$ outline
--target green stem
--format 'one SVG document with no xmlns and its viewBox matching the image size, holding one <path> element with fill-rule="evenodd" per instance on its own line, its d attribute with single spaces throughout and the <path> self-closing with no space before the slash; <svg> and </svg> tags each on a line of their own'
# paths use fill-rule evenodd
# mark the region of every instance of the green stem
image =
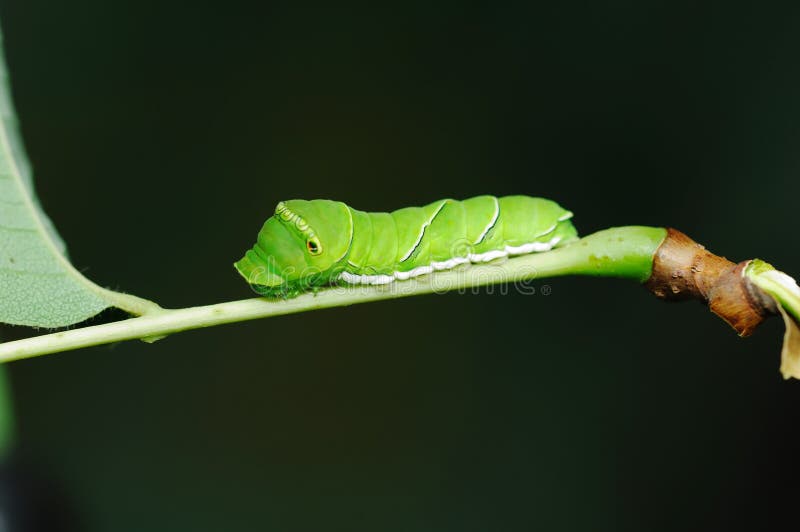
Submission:
<svg viewBox="0 0 800 532">
<path fill-rule="evenodd" d="M 139 316 L 158 313 L 164 309 L 156 303 L 140 297 L 99 287 L 95 287 L 101 296 L 113 306 L 134 315 Z"/>
<path fill-rule="evenodd" d="M 604 230 L 552 251 L 515 257 L 504 262 L 476 265 L 380 286 L 359 286 L 333 287 L 284 301 L 278 301 L 259 298 L 181 309 L 160 309 L 142 316 L 112 323 L 69 330 L 12 342 L 0 345 L 0 363 L 96 345 L 133 339 L 153 340 L 176 332 L 236 322 L 313 310 L 432 293 L 439 293 L 499 283 L 515 283 L 570 274 L 625 278 L 643 282 L 649 278 L 654 254 L 666 236 L 666 230 L 662 228 L 631 226 Z"/>
<path fill-rule="evenodd" d="M 758 259 L 753 259 L 746 269 L 745 273 L 753 283 L 774 298 L 779 305 L 791 315 L 796 320 L 800 321 L 800 289 L 794 279 L 782 272 L 777 270 L 770 264 Z"/>
</svg>

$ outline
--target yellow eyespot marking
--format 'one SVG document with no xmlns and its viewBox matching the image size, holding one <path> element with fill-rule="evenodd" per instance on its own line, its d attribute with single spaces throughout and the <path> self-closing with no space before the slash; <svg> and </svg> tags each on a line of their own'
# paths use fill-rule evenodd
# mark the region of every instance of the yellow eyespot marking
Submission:
<svg viewBox="0 0 800 532">
<path fill-rule="evenodd" d="M 316 236 L 313 236 L 306 241 L 307 251 L 312 255 L 318 255 L 322 253 L 322 248 L 321 244 Z"/>
<path fill-rule="evenodd" d="M 322 253 L 322 246 L 315 232 L 303 218 L 289 209 L 284 202 L 279 202 L 275 210 L 275 215 L 285 222 L 294 225 L 297 230 L 306 238 L 306 245 L 308 252 L 312 255 L 318 255 Z"/>
</svg>

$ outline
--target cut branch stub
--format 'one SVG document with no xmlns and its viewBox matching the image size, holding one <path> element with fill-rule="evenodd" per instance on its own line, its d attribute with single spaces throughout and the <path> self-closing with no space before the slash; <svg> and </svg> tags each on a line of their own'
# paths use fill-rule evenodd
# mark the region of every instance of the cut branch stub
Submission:
<svg viewBox="0 0 800 532">
<path fill-rule="evenodd" d="M 653 294 L 662 299 L 675 301 L 679 300 L 696 299 L 706 303 L 712 311 L 734 328 L 740 336 L 749 336 L 766 317 L 778 313 L 774 299 L 752 283 L 743 273 L 750 260 L 736 264 L 723 257 L 713 254 L 684 234 L 676 229 L 668 228 L 667 236 L 654 255 L 652 274 L 645 285 Z"/>
</svg>

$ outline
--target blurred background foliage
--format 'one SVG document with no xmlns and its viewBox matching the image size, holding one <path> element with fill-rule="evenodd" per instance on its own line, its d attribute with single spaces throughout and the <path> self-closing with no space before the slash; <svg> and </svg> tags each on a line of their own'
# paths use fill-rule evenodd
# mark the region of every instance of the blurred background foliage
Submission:
<svg viewBox="0 0 800 532">
<path fill-rule="evenodd" d="M 16 102 L 43 205 L 68 243 L 73 262 L 98 283 L 179 307 L 251 296 L 232 268 L 279 199 L 331 197 L 366 210 L 388 210 L 447 197 L 519 193 L 550 197 L 572 210 L 581 233 L 624 224 L 673 225 L 732 260 L 760 256 L 796 276 L 800 271 L 795 219 L 800 167 L 799 4 L 706 2 L 430 3 L 326 5 L 203 1 L 1 0 L 0 11 Z M 147 531 L 666 530 L 764 528 L 797 502 L 800 384 L 782 381 L 778 372 L 781 326 L 777 319 L 744 341 L 698 304 L 665 305 L 630 283 L 588 279 L 560 279 L 537 282 L 537 295 L 480 291 L 478 295 L 431 296 L 297 315 L 182 334 L 151 345 L 134 342 L 12 363 L 10 369 L 20 444 L 3 482 L 17 510 L 42 530 Z M 28 330 L 5 327 L 3 339 L 22 337 Z M 109 311 L 95 323 L 122 317 Z"/>
</svg>

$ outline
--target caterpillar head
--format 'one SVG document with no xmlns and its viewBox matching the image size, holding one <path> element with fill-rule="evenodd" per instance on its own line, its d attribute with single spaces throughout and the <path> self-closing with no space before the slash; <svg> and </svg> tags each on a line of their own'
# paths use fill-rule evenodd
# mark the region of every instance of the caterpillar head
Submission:
<svg viewBox="0 0 800 532">
<path fill-rule="evenodd" d="M 267 220 L 259 233 L 256 245 L 239 261 L 233 264 L 255 291 L 263 295 L 292 294 L 310 287 L 328 283 L 334 274 L 338 274 L 337 266 L 346 260 L 353 237 L 353 221 L 350 209 L 344 203 L 328 200 L 289 200 L 278 204 L 272 217 Z"/>
</svg>

